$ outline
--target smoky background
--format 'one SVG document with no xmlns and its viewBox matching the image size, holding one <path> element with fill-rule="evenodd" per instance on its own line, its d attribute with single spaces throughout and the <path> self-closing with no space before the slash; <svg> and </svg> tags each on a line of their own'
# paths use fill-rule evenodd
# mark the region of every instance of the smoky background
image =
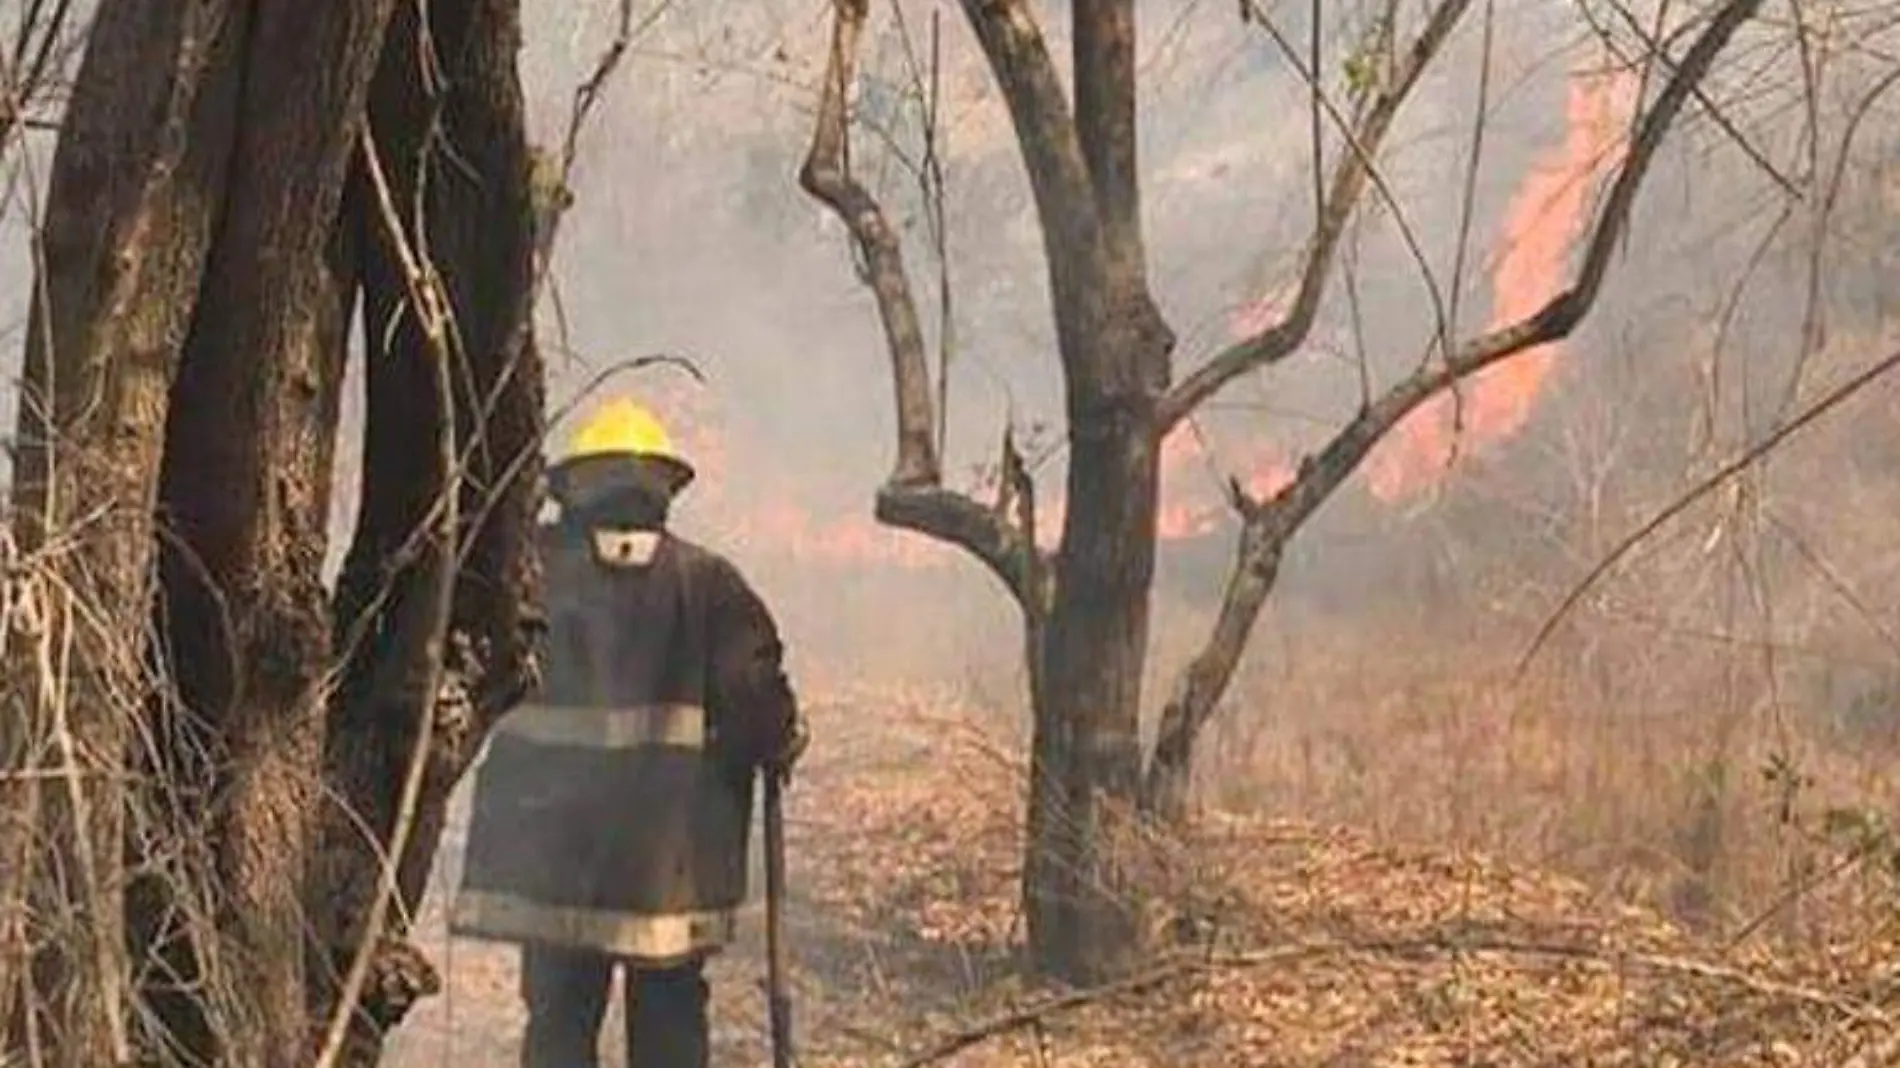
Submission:
<svg viewBox="0 0 1900 1068">
<path fill-rule="evenodd" d="M 1888 17 L 1877 8 L 1803 4 L 1838 42 L 1821 71 L 1771 27 L 1746 35 L 1659 156 L 1596 309 L 1517 391 L 1522 424 L 1462 435 L 1456 455 L 1403 493 L 1382 496 L 1365 470 L 1299 534 L 1201 765 L 1206 800 L 1367 827 L 1397 837 L 1472 842 L 1583 872 L 1685 917 L 1714 921 L 1769 893 L 1804 844 L 1774 812 L 1781 793 L 1890 809 L 1900 686 L 1896 687 L 1900 396 L 1883 381 L 1662 530 L 1585 599 L 1526 674 L 1513 673 L 1519 653 L 1568 588 L 1626 533 L 1829 387 L 1893 349 L 1900 131 L 1888 102 L 1861 103 L 1887 74 Z M 950 549 L 873 525 L 869 502 L 893 455 L 889 371 L 871 299 L 853 275 L 845 234 L 797 186 L 825 50 L 826 4 L 769 0 L 720 5 L 660 0 L 640 7 L 634 46 L 584 136 L 541 324 L 556 407 L 614 361 L 661 350 L 695 359 L 706 385 L 661 370 L 614 380 L 657 407 L 702 473 L 678 509 L 679 530 L 733 556 L 780 614 L 799 688 L 816 704 L 849 706 L 840 734 L 940 693 L 1007 740 L 1026 731 L 1017 620 L 981 568 Z M 1147 700 L 1155 706 L 1210 624 L 1237 525 L 1221 515 L 1221 482 L 1282 471 L 1427 350 L 1438 320 L 1425 269 L 1448 299 L 1460 240 L 1484 45 L 1473 16 L 1410 100 L 1380 162 L 1390 202 L 1369 204 L 1305 353 L 1232 389 L 1199 417 L 1169 470 L 1168 505 L 1191 514 L 1163 540 Z M 933 32 L 953 343 L 948 375 L 948 469 L 975 483 L 1006 426 L 1061 428 L 1061 399 L 1036 219 L 1006 113 L 955 8 L 909 0 L 877 5 L 858 102 L 862 173 L 904 226 L 919 287 L 934 293 L 928 206 L 916 190 Z M 1273 38 L 1218 1 L 1143 0 L 1142 144 L 1150 273 L 1177 336 L 1177 376 L 1208 356 L 1290 284 L 1312 219 L 1305 83 Z M 1574 71 L 1638 62 L 1652 8 L 1569 0 L 1499 0 L 1458 319 L 1476 329 L 1510 286 L 1554 294 L 1574 259 L 1538 260 L 1536 277 L 1500 277 L 1507 250 L 1530 229 L 1571 227 L 1553 211 L 1512 213 L 1530 174 L 1564 163 Z M 551 145 L 617 16 L 614 4 L 535 2 L 524 7 L 524 74 L 536 137 Z M 15 383 L 31 291 L 30 211 L 0 211 L 0 349 Z M 335 561 L 354 518 L 361 380 L 346 389 L 332 532 Z M 1373 4 L 1326 5 L 1319 28 L 1330 75 L 1373 33 Z M 36 132 L 10 160 L 3 196 L 37 202 L 52 138 Z M 1296 49 L 1309 37 L 1308 5 L 1282 1 L 1263 9 Z M 1041 4 L 1052 50 L 1065 54 L 1065 5 Z M 1046 500 L 1060 496 L 1059 449 L 1036 470 Z M 1756 772 L 1792 764 L 1807 770 L 1791 781 Z M 12 427 L 18 390 L 7 388 L 0 420 Z"/>
</svg>

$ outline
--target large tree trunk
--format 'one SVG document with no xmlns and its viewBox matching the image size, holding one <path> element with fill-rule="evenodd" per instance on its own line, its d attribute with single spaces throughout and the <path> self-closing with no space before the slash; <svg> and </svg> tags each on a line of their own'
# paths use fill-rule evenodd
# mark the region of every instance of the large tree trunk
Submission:
<svg viewBox="0 0 1900 1068">
<path fill-rule="evenodd" d="M 308 1064 L 311 1006 L 325 1008 L 363 897 L 338 893 L 375 886 L 381 852 L 355 841 L 343 868 L 311 863 L 311 820 L 324 774 L 387 840 L 397 780 L 382 773 L 408 753 L 422 715 L 441 711 L 445 659 L 463 718 L 436 734 L 413 848 L 402 851 L 398 881 L 407 905 L 419 900 L 449 792 L 491 722 L 528 686 L 535 567 L 532 544 L 543 382 L 530 327 L 536 231 L 516 60 L 518 0 L 442 0 L 429 15 L 454 88 L 445 101 L 426 101 L 414 87 L 433 75 L 410 9 L 379 86 L 379 106 L 408 137 L 401 161 L 412 174 L 428 140 L 445 133 L 458 158 L 427 191 L 426 242 L 446 279 L 465 358 L 454 370 L 465 529 L 435 559 L 444 620 L 420 642 L 368 643 L 350 668 L 335 727 L 324 733 L 333 620 L 320 583 L 344 342 L 360 273 L 385 318 L 408 290 L 382 245 L 365 268 L 365 227 L 378 217 L 365 187 L 340 206 L 394 0 L 296 6 L 106 0 L 99 13 L 54 162 L 39 299 L 33 306 L 14 498 L 16 541 L 50 572 L 41 627 L 8 640 L 13 674 L 0 748 L 8 772 L 52 754 L 69 776 L 0 778 L 9 819 L 0 825 L 0 1052 L 34 1052 L 35 1062 L 91 1067 L 127 1059 L 119 863 L 128 730 L 144 711 L 149 731 L 135 761 L 165 786 L 144 792 L 123 844 L 138 869 L 129 902 L 134 960 L 158 965 L 138 978 L 168 1059 L 266 1066 Z M 337 615 L 401 628 L 404 610 L 369 606 L 365 591 L 403 573 L 418 498 L 449 482 L 439 462 L 420 487 L 403 476 L 419 435 L 432 440 L 450 406 L 414 332 L 384 347 L 372 314 L 374 440 L 363 531 Z M 167 528 L 159 557 L 161 646 L 146 649 L 156 513 Z M 342 819 L 326 819 L 323 844 L 334 846 Z M 27 930 L 21 905 L 31 891 L 37 927 Z M 314 917 L 320 952 L 302 952 Z M 175 685 L 153 693 L 155 666 Z M 461 564 L 451 613 L 447 578 Z"/>
<path fill-rule="evenodd" d="M 183 1017 L 172 1022 L 197 1045 L 190 1055 L 272 1068 L 304 1068 L 310 1053 L 305 1018 L 303 885 L 311 818 L 319 795 L 325 679 L 330 661 L 330 632 L 322 581 L 337 395 L 354 286 L 346 241 L 333 241 L 346 173 L 393 0 L 346 4 L 267 4 L 257 9 L 247 40 L 238 139 L 221 220 L 173 396 L 160 498 L 178 548 L 167 554 L 165 624 L 180 699 L 200 728 L 215 770 L 209 807 L 200 814 L 211 847 L 217 952 L 200 945 L 199 968 L 209 987 L 170 1003 Z M 231 1002 L 216 1029 L 206 1025 L 207 1002 L 228 992 Z"/>
<path fill-rule="evenodd" d="M 52 757 L 71 776 L 37 789 L 32 775 L 0 783 L 0 805 L 10 818 L 0 839 L 0 916 L 12 920 L 31 880 L 41 927 L 0 929 L 0 1003 L 7 1026 L 0 1059 L 33 1041 L 36 1064 L 85 1066 L 112 1063 L 125 1052 L 118 860 L 124 754 L 147 682 L 140 645 L 151 587 L 152 517 L 167 403 L 227 176 L 244 20 L 230 4 L 107 0 L 97 13 L 53 161 L 26 347 L 11 517 L 20 549 L 42 554 L 34 565 L 42 624 L 36 633 L 11 633 L 0 751 L 6 772 Z M 18 1001 L 29 942 L 38 952 L 32 997 L 42 1012 L 29 1018 Z"/>
<path fill-rule="evenodd" d="M 1073 21 L 1074 129 L 1092 211 L 1081 216 L 1050 165 L 1037 187 L 1065 384 L 1070 454 L 1055 595 L 1040 649 L 1025 890 L 1032 957 L 1043 970 L 1075 982 L 1097 982 L 1120 970 L 1138 943 L 1137 909 L 1118 854 L 1128 844 L 1141 780 L 1140 716 L 1158 525 L 1159 443 L 1156 403 L 1168 388 L 1173 334 L 1148 293 L 1140 213 L 1136 109 L 1134 0 L 1077 0 Z M 1038 171 L 1022 116 L 1017 131 L 1036 175 Z M 1011 71 L 998 64 L 998 77 L 1009 83 Z"/>
<path fill-rule="evenodd" d="M 402 950 L 400 920 L 418 909 L 444 825 L 450 793 L 494 721 L 521 696 L 531 679 L 530 632 L 538 599 L 533 543 L 543 406 L 542 370 L 532 331 L 537 226 L 517 60 L 520 38 L 518 0 L 435 0 L 426 13 L 444 84 L 422 66 L 417 7 L 400 10 L 371 94 L 371 124 L 405 241 L 437 269 L 454 319 L 454 387 L 447 397 L 436 387 L 437 357 L 414 309 L 388 220 L 366 202 L 365 318 L 368 419 L 361 515 L 333 606 L 337 627 L 350 641 L 326 745 L 325 768 L 338 802 L 326 809 L 310 901 L 321 950 L 311 1004 L 321 1015 L 331 1013 L 365 934 L 382 944 L 376 980 L 356 996 L 345 1061 L 374 1063 L 385 1033 L 434 982 L 420 958 Z M 381 866 L 405 817 L 408 834 L 397 856 L 395 921 L 385 931 L 365 931 Z M 454 481 L 463 526 L 452 545 L 419 539 L 432 505 Z M 459 480 L 448 480 L 435 459 L 445 418 L 453 418 L 466 467 Z M 426 719 L 428 728 L 416 808 L 402 813 L 401 792 Z M 438 613 L 443 550 L 460 555 L 449 617 Z"/>
<path fill-rule="evenodd" d="M 1083 151 L 1094 161 L 1095 196 L 1125 223 L 1107 228 L 1110 268 L 1103 290 L 1055 285 L 1058 334 L 1066 366 L 1070 454 L 1054 596 L 1041 635 L 1033 698 L 1032 778 L 1024 888 L 1031 956 L 1041 970 L 1073 982 L 1096 982 L 1120 970 L 1138 944 L 1137 910 L 1117 855 L 1128 843 L 1140 787 L 1141 749 L 1139 725 L 1157 537 L 1160 467 L 1154 403 L 1166 388 L 1173 335 L 1147 292 L 1132 214 L 1132 179 L 1118 180 L 1133 169 L 1133 81 L 1114 85 L 1119 68 L 1132 64 L 1132 26 L 1111 27 L 1078 37 L 1078 99 Z M 1109 14 L 1132 22 L 1132 11 L 1119 0 Z"/>
<path fill-rule="evenodd" d="M 1155 548 L 1158 447 L 1138 413 L 1104 413 L 1075 438 L 1056 594 L 1043 637 L 1034 703 L 1031 803 L 1025 885 L 1030 953 L 1040 969 L 1072 982 L 1098 982 L 1119 969 L 1136 943 L 1135 906 L 1121 877 L 1117 845 L 1125 843 L 1141 768 L 1139 718 Z"/>
</svg>

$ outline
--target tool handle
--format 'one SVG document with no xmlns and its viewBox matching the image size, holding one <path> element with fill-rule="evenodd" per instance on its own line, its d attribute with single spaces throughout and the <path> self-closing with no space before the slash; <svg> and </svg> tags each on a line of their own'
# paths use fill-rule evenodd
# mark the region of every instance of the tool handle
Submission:
<svg viewBox="0 0 1900 1068">
<path fill-rule="evenodd" d="M 788 996 L 779 995 L 769 998 L 773 1059 L 773 1068 L 793 1068 L 791 1003 Z"/>
<path fill-rule="evenodd" d="M 786 986 L 786 971 L 782 929 L 782 915 L 784 892 L 784 834 L 782 800 L 782 780 L 776 771 L 768 770 L 765 775 L 764 796 L 764 839 L 766 889 L 767 995 L 774 1068 L 793 1068 L 791 1002 Z"/>
</svg>

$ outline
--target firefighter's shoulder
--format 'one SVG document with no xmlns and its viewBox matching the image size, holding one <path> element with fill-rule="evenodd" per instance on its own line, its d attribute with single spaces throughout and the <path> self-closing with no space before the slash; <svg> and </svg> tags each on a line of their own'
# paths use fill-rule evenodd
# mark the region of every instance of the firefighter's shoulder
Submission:
<svg viewBox="0 0 1900 1068">
<path fill-rule="evenodd" d="M 674 557 L 679 566 L 720 585 L 734 585 L 750 589 L 750 584 L 740 568 L 730 557 L 708 546 L 670 532 L 667 537 Z"/>
</svg>

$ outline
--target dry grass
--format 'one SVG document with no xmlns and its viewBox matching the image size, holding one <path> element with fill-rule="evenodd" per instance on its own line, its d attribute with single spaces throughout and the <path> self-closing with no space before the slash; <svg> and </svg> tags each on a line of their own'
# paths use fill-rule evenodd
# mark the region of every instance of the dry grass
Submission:
<svg viewBox="0 0 1900 1068">
<path fill-rule="evenodd" d="M 1793 941 L 1773 928 L 1732 946 L 1718 931 L 1691 929 L 1632 899 L 1664 897 L 1605 867 L 1603 880 L 1556 873 L 1525 861 L 1535 855 L 1580 872 L 1649 833 L 1665 836 L 1701 818 L 1668 804 L 1669 790 L 1634 788 L 1681 751 L 1660 740 L 1653 755 L 1609 775 L 1610 754 L 1548 721 L 1511 720 L 1508 702 L 1477 702 L 1451 723 L 1424 708 L 1407 717 L 1376 708 L 1330 725 L 1342 732 L 1384 723 L 1383 743 L 1349 757 L 1289 741 L 1290 724 L 1255 733 L 1252 748 L 1218 745 L 1217 780 L 1265 782 L 1255 802 L 1303 796 L 1306 819 L 1208 814 L 1190 842 L 1144 843 L 1135 866 L 1152 897 L 1144 911 L 1157 938 L 1156 968 L 1119 995 L 1064 1005 L 1065 992 L 1033 988 L 1013 977 L 1021 778 L 1011 726 L 950 694 L 868 687 L 830 694 L 813 715 L 819 740 L 792 802 L 793 943 L 804 1065 L 893 1066 L 916 1062 L 972 1028 L 984 1034 L 940 1061 L 961 1066 L 1067 1065 L 1844 1064 L 1900 1014 L 1884 965 L 1896 942 L 1879 918 L 1894 898 L 1866 871 L 1803 904 L 1817 918 Z M 422 926 L 429 946 L 446 957 L 449 991 L 408 1024 L 393 1061 L 398 1067 L 512 1065 L 521 1024 L 509 949 L 442 941 L 439 910 L 455 875 L 446 856 Z M 727 1064 L 765 1064 L 756 929 L 714 970 L 718 1039 Z M 1740 825 L 1729 846 L 1760 832 L 1740 782 L 1728 803 Z M 1402 844 L 1452 830 L 1469 840 L 1491 836 L 1500 849 Z M 1613 836 L 1588 857 L 1552 848 L 1595 831 Z M 1361 830 L 1309 817 L 1327 809 L 1360 817 Z M 1722 870 L 1754 871 L 1753 855 L 1739 849 Z"/>
<path fill-rule="evenodd" d="M 1383 666 L 1320 658 L 1336 665 L 1242 688 L 1236 703 L 1259 702 L 1219 723 L 1203 764 L 1206 799 L 1220 809 L 1267 812 L 1362 829 L 1380 841 L 1483 850 L 1518 863 L 1574 874 L 1615 900 L 1650 907 L 1711 933 L 1739 931 L 1777 902 L 1772 927 L 1783 938 L 1825 938 L 1884 920 L 1892 902 L 1885 876 L 1856 865 L 1834 871 L 1843 851 L 1867 844 L 1868 823 L 1900 802 L 1896 738 L 1881 724 L 1843 725 L 1811 695 L 1791 693 L 1738 710 L 1697 696 L 1695 686 L 1653 686 L 1651 700 L 1603 699 L 1590 691 L 1603 682 L 1537 675 L 1526 681 L 1471 681 L 1474 672 L 1423 655 L 1407 658 L 1401 645 Z M 1791 882 L 1823 884 L 1790 898 Z"/>
</svg>

